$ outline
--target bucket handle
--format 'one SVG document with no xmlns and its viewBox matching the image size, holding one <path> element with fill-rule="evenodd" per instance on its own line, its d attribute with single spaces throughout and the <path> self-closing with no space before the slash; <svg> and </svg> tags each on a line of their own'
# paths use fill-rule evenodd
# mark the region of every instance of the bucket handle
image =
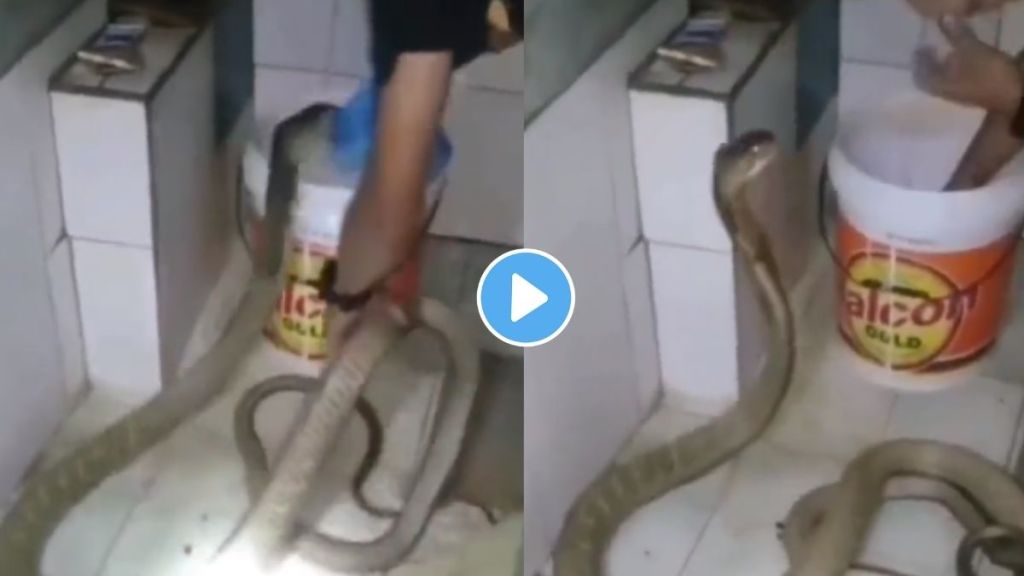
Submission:
<svg viewBox="0 0 1024 576">
<path fill-rule="evenodd" d="M 826 224 L 826 203 L 827 189 L 832 187 L 826 162 L 821 171 L 818 188 L 818 230 L 820 238 L 836 268 L 840 270 L 846 282 L 851 282 L 858 285 L 864 285 L 851 276 L 849 269 L 842 261 L 830 240 Z M 1012 257 L 1024 231 L 1024 222 L 1015 228 L 1013 233 L 1016 241 L 1010 243 L 997 260 L 976 280 L 963 287 L 957 286 L 951 293 L 941 297 L 927 299 L 934 301 L 951 300 L 965 295 L 974 291 L 993 276 Z"/>
</svg>

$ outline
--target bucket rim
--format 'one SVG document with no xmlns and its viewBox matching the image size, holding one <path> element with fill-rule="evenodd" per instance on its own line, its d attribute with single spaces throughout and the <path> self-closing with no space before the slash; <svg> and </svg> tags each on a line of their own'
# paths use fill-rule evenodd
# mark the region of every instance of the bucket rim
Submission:
<svg viewBox="0 0 1024 576">
<path fill-rule="evenodd" d="M 988 197 L 1020 194 L 1024 187 L 1024 178 L 1018 178 L 1021 182 L 1013 182 L 1014 178 L 1007 177 L 1001 173 L 989 184 L 978 187 L 954 189 L 950 190 L 919 188 L 900 185 L 872 175 L 852 158 L 843 145 L 843 141 L 846 134 L 838 132 L 828 154 L 828 163 L 833 172 L 837 171 L 852 175 L 856 179 L 868 181 L 873 185 L 886 188 L 886 193 L 909 197 L 934 198 L 937 194 L 951 200 L 960 200 L 968 197 L 973 201 L 980 196 Z M 1005 168 L 1020 164 L 1024 155 L 1009 162 Z"/>
<path fill-rule="evenodd" d="M 926 107 L 944 108 L 961 112 L 984 113 L 980 109 L 947 100 L 916 89 L 904 89 L 872 107 L 864 107 L 853 110 L 837 122 L 836 131 L 829 154 L 830 164 L 834 156 L 841 156 L 841 161 L 854 173 L 874 183 L 892 188 L 890 192 L 908 195 L 932 195 L 940 193 L 947 197 L 974 197 L 979 194 L 990 196 L 1002 194 L 1012 194 L 1024 188 L 1024 183 L 1018 182 L 1016 187 L 1007 173 L 1013 167 L 1024 163 L 1024 155 L 1019 155 L 1011 160 L 988 184 L 982 186 L 949 190 L 914 187 L 891 182 L 873 175 L 854 159 L 853 155 L 848 152 L 848 139 L 866 126 L 871 125 L 900 108 L 913 108 L 917 110 Z"/>
</svg>

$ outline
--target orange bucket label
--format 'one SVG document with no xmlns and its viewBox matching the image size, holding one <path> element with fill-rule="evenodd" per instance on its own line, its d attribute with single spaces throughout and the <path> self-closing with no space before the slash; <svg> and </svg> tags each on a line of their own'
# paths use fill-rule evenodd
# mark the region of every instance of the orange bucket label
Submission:
<svg viewBox="0 0 1024 576">
<path fill-rule="evenodd" d="M 1016 234 L 1011 234 L 984 247 L 952 253 L 931 253 L 903 250 L 869 239 L 841 217 L 838 229 L 838 242 L 841 270 L 839 274 L 839 328 L 844 339 L 859 355 L 876 364 L 896 371 L 937 372 L 961 367 L 979 358 L 992 347 L 997 337 L 1006 296 L 1012 276 Z"/>
<path fill-rule="evenodd" d="M 325 327 L 326 303 L 320 298 L 317 283 L 324 266 L 334 257 L 334 250 L 310 244 L 297 243 L 288 260 L 288 279 L 265 333 L 276 346 L 307 359 L 323 359 L 326 355 L 327 341 Z"/>
</svg>

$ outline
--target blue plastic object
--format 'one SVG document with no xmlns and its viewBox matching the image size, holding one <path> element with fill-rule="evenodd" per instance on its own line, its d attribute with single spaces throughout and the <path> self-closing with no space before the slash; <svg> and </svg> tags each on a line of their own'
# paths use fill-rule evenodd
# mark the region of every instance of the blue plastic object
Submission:
<svg viewBox="0 0 1024 576">
<path fill-rule="evenodd" d="M 371 82 L 365 84 L 344 106 L 339 108 L 335 116 L 333 139 L 334 150 L 333 155 L 335 167 L 345 176 L 361 175 L 371 154 L 374 141 L 380 91 L 376 83 Z M 432 180 L 438 177 L 448 166 L 453 156 L 453 147 L 443 129 L 438 136 L 431 173 Z"/>
</svg>

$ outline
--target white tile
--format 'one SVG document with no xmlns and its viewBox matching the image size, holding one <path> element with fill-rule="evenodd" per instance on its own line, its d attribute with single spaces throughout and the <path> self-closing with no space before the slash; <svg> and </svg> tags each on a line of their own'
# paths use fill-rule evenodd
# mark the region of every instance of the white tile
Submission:
<svg viewBox="0 0 1024 576">
<path fill-rule="evenodd" d="M 255 76 L 255 116 L 258 122 L 262 120 L 275 120 L 283 118 L 309 104 L 324 87 L 324 77 L 321 73 L 308 72 L 263 66 L 257 66 Z"/>
<path fill-rule="evenodd" d="M 841 463 L 827 458 L 802 455 L 762 443 L 749 448 L 741 457 L 736 465 L 734 479 L 722 504 L 715 514 L 680 576 L 718 576 L 726 574 L 765 576 L 784 573 L 789 566 L 784 550 L 777 538 L 776 525 L 783 520 L 796 500 L 815 488 L 835 481 L 841 473 Z"/>
<path fill-rule="evenodd" d="M 602 95 L 614 75 L 596 77 L 587 73 L 531 122 L 521 143 L 524 156 L 523 226 L 526 244 L 555 254 L 571 272 L 578 289 L 575 316 L 564 333 L 547 345 L 526 351 L 525 508 L 532 511 L 526 518 L 524 568 L 529 574 L 542 567 L 557 534 L 564 512 L 575 496 L 606 463 L 643 416 L 641 394 L 632 381 L 635 376 L 629 336 L 622 328 L 629 323 L 622 276 L 624 245 L 618 226 L 621 205 L 611 163 L 619 164 L 620 155 L 608 156 L 606 116 L 625 111 L 610 109 Z M 657 3 L 643 18 L 649 37 L 639 25 L 627 34 L 634 48 L 620 42 L 607 53 L 622 57 L 627 70 L 635 65 L 628 53 L 645 42 L 658 43 L 660 22 L 667 30 L 686 10 L 686 4 L 672 0 Z"/>
<path fill-rule="evenodd" d="M 86 386 L 85 364 L 77 288 L 75 283 L 70 240 L 66 238 L 61 241 L 50 255 L 48 260 L 51 291 L 60 338 L 62 353 L 62 362 L 65 374 L 65 381 L 69 397 L 75 398 Z"/>
<path fill-rule="evenodd" d="M 658 345 L 652 283 L 651 261 L 646 243 L 639 242 L 630 253 L 625 256 L 623 278 L 636 375 L 635 382 L 640 395 L 641 406 L 645 407 L 653 405 L 661 391 L 661 372 L 659 364 Z"/>
<path fill-rule="evenodd" d="M 609 576 L 629 576 L 635 574 L 655 576 L 677 576 L 728 488 L 732 465 L 723 467 L 691 484 L 678 488 L 635 513 L 620 529 L 606 556 Z M 621 463 L 636 455 L 664 444 L 681 435 L 689 432 L 707 422 L 707 418 L 690 414 L 684 411 L 687 404 L 685 398 L 669 393 L 651 416 L 634 435 L 616 459 Z"/>
<path fill-rule="evenodd" d="M 733 257 L 731 253 L 720 253 L 651 243 L 650 250 L 654 304 L 663 386 L 667 389 L 684 393 L 697 402 L 711 406 L 711 414 L 731 403 L 738 395 L 737 340 Z"/>
<path fill-rule="evenodd" d="M 42 562 L 43 572 L 50 576 L 98 576 L 113 543 L 135 506 L 142 501 L 148 488 L 148 481 L 129 474 L 117 476 L 103 483 L 81 503 L 74 507 L 55 532 L 48 545 Z"/>
<path fill-rule="evenodd" d="M 178 367 L 178 372 L 193 365 L 201 355 L 210 350 L 221 336 L 234 315 L 244 297 L 252 276 L 252 261 L 247 249 L 243 246 L 240 239 L 235 238 L 230 246 L 227 262 L 204 305 L 190 338 L 183 351 L 181 361 Z"/>
<path fill-rule="evenodd" d="M 317 98 L 321 100 L 339 105 L 345 104 L 356 93 L 366 80 L 350 75 L 341 75 L 335 74 L 325 77 L 323 89 L 318 93 Z"/>
<path fill-rule="evenodd" d="M 509 245 L 523 245 L 523 105 L 521 95 L 491 91 L 455 84 L 452 90 L 448 106 L 445 125 L 454 148 L 447 189 L 431 229 L 433 233 Z"/>
<path fill-rule="evenodd" d="M 30 152 L 25 145 L 25 124 L 32 121 L 22 114 L 18 104 L 19 79 L 8 75 L 0 79 L 0 175 L 0 240 L 7 249 L 0 251 L 0 267 L 4 272 L 0 279 L 0 313 L 4 320 L 0 327 L 0 362 L 7 374 L 18 375 L 0 382 L 5 400 L 0 407 L 0 494 L 11 494 L 24 471 L 57 427 L 65 409 L 66 392 L 63 372 L 57 359 L 60 354 L 59 335 L 53 309 L 46 263 L 47 250 L 45 246 L 35 189 Z"/>
<path fill-rule="evenodd" d="M 950 576 L 954 574 L 954 562 L 956 549 L 965 532 L 951 514 L 939 505 L 921 502 L 898 501 L 886 504 L 878 514 L 860 558 L 862 562 L 909 574 L 929 574 Z"/>
<path fill-rule="evenodd" d="M 525 62 L 524 45 L 521 43 L 501 53 L 485 53 L 458 71 L 455 76 L 461 81 L 471 85 L 510 92 L 522 92 L 524 88 Z"/>
<path fill-rule="evenodd" d="M 861 450 L 884 439 L 886 426 L 896 400 L 894 393 L 865 380 L 849 369 L 845 362 L 846 358 L 838 348 L 846 344 L 836 339 L 819 354 L 802 347 L 798 353 L 798 368 L 786 400 L 767 435 L 776 444 L 795 451 L 847 459 L 855 457 Z"/>
<path fill-rule="evenodd" d="M 329 67 L 335 8 L 335 0 L 297 0 L 286 2 L 275 0 L 256 0 L 254 7 L 255 27 L 255 63 L 296 68 L 320 72 L 326 72 Z"/>
<path fill-rule="evenodd" d="M 318 102 L 325 102 L 343 106 L 358 90 L 365 80 L 352 76 L 323 74 L 264 66 L 258 66 L 256 70 L 255 91 L 256 97 L 255 116 L 259 129 L 264 131 L 275 122 L 297 112 L 305 107 Z"/>
<path fill-rule="evenodd" d="M 157 447 L 144 455 L 125 470 L 105 481 L 70 512 L 58 528 L 49 543 L 43 561 L 43 571 L 49 576 L 98 576 L 108 554 L 132 511 L 143 500 L 164 466 L 161 447 Z M 64 454 L 84 440 L 93 437 L 127 412 L 130 407 L 114 398 L 98 394 L 91 394 L 68 419 L 58 436 L 47 450 L 49 463 L 56 457 Z"/>
<path fill-rule="evenodd" d="M 726 466 L 686 486 L 674 490 L 638 511 L 622 525 L 606 556 L 607 576 L 630 576 L 640 574 L 647 576 L 677 576 L 683 567 L 708 524 L 727 487 L 731 468 Z"/>
<path fill-rule="evenodd" d="M 595 143 L 603 146 L 602 161 L 607 169 L 615 196 L 616 225 L 622 254 L 628 253 L 642 235 L 633 128 L 633 119 L 631 115 L 631 93 L 624 79 L 630 75 L 636 67 L 688 13 L 689 3 L 672 0 L 654 3 L 622 36 L 616 43 L 602 54 L 580 79 L 592 105 L 601 111 L 593 121 L 599 130 Z"/>
<path fill-rule="evenodd" d="M 727 139 L 727 113 L 724 103 L 706 98 L 688 98 L 657 93 L 633 91 L 631 95 L 635 163 L 643 235 L 652 241 L 670 243 L 723 251 L 730 249 L 731 243 L 714 207 L 712 189 L 714 153 Z"/>
<path fill-rule="evenodd" d="M 103 576 L 134 576 L 139 574 L 170 576 L 193 570 L 210 559 L 225 540 L 249 505 L 240 458 L 229 441 L 194 426 L 185 426 L 172 436 L 162 451 L 165 467 L 142 502 L 134 509 L 116 540 L 102 572 Z"/>
<path fill-rule="evenodd" d="M 48 93 L 49 82 L 52 75 L 71 53 L 85 41 L 104 21 L 106 4 L 103 0 L 89 0 L 70 13 L 65 20 L 38 44 L 9 73 L 17 77 L 22 91 L 22 113 L 32 120 L 29 124 L 28 144 L 32 152 L 36 184 L 36 191 L 42 219 L 45 244 L 48 248 L 55 246 L 64 229 L 64 221 L 52 116 Z"/>
<path fill-rule="evenodd" d="M 148 397 L 160 389 L 161 379 L 156 294 L 152 252 L 146 249 L 81 240 L 74 240 L 72 246 L 82 319 L 82 324 L 89 380 L 95 388 L 108 390 L 136 401 Z"/>
<path fill-rule="evenodd" d="M 849 62 L 842 62 L 840 66 L 839 117 L 840 124 L 847 121 L 850 115 L 861 109 L 875 107 L 881 101 L 908 90 L 916 90 L 910 70 L 886 66 Z"/>
<path fill-rule="evenodd" d="M 366 77 L 371 76 L 370 49 L 371 36 L 369 20 L 368 3 L 374 0 L 334 0 L 337 4 L 334 17 L 334 24 L 331 32 L 332 42 L 332 51 L 330 65 L 330 72 Z"/>
<path fill-rule="evenodd" d="M 946 442 L 972 449 L 999 464 L 1008 463 L 1024 392 L 1018 385 L 1012 385 L 979 376 L 965 384 L 945 391 L 919 395 L 911 394 L 903 395 L 898 398 L 894 407 L 886 434 L 887 438 L 924 438 Z"/>
<path fill-rule="evenodd" d="M 999 45 L 1003 50 L 1012 54 L 1016 54 L 1024 48 L 1024 4 L 1013 2 L 1007 2 L 1002 9 L 1002 14 L 999 38 Z"/>
<path fill-rule="evenodd" d="M 153 246 L 150 178 L 149 138 L 145 104 L 140 102 L 62 93 L 51 94 L 66 224 L 70 236 L 145 246 Z"/>
<path fill-rule="evenodd" d="M 923 23 L 921 18 L 906 2 L 891 2 L 887 0 L 844 0 L 841 4 L 842 9 L 841 18 L 842 59 L 899 66 L 906 66 L 910 64 L 913 52 L 921 36 Z"/>
</svg>

